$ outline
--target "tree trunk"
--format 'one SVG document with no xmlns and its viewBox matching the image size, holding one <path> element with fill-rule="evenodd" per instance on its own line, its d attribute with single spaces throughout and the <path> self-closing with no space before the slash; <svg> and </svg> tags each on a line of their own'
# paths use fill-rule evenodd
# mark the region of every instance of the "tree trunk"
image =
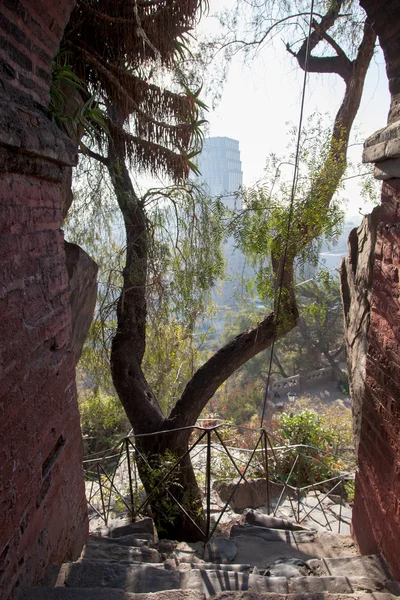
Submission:
<svg viewBox="0 0 400 600">
<path fill-rule="evenodd" d="M 187 429 L 181 432 L 166 433 L 162 434 L 158 433 L 154 436 L 136 437 L 135 442 L 137 450 L 136 458 L 140 477 L 150 498 L 149 503 L 156 527 L 160 536 L 170 539 L 193 541 L 205 539 L 206 527 L 201 495 L 190 457 L 187 452 L 191 430 Z M 179 507 L 175 499 L 181 504 L 190 517 Z M 178 460 L 180 464 L 172 471 Z"/>
</svg>

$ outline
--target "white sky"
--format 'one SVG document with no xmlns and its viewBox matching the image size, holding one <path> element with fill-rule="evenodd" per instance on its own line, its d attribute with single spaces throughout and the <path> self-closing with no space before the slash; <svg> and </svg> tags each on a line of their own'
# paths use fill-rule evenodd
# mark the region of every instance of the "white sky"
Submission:
<svg viewBox="0 0 400 600">
<path fill-rule="evenodd" d="M 223 91 L 222 98 L 216 110 L 209 112 L 207 116 L 209 123 L 208 136 L 226 136 L 239 140 L 244 180 L 244 185 L 249 185 L 262 177 L 266 158 L 270 152 L 284 153 L 288 143 L 287 122 L 297 124 L 299 119 L 303 72 L 298 68 L 296 60 L 287 53 L 281 41 L 263 52 L 262 58 L 251 62 L 249 66 L 243 65 L 243 59 L 238 55 L 232 62 Z M 378 129 L 385 126 L 389 104 L 389 95 L 383 55 L 379 49 L 374 57 L 367 77 L 361 106 L 355 122 L 361 141 Z M 316 110 L 334 115 L 342 98 L 344 85 L 338 76 L 309 74 L 305 107 L 305 118 Z M 346 186 L 345 196 L 348 200 L 346 211 L 348 215 L 356 215 L 360 206 L 365 214 L 372 208 L 361 199 L 357 183 L 353 181 Z M 205 31 L 215 31 L 217 20 L 210 16 L 203 18 L 200 28 Z M 210 0 L 210 15 L 226 4 L 221 0 Z M 355 146 L 352 151 L 351 160 L 361 161 L 362 146 Z"/>
</svg>

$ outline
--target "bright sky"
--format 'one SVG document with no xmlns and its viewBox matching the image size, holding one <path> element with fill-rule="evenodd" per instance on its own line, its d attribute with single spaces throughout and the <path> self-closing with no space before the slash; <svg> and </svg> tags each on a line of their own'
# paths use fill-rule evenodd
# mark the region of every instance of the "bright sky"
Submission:
<svg viewBox="0 0 400 600">
<path fill-rule="evenodd" d="M 299 117 L 303 72 L 298 68 L 296 60 L 288 54 L 279 39 L 275 46 L 264 50 L 262 58 L 251 62 L 249 66 L 243 65 L 243 59 L 238 55 L 231 65 L 220 102 L 216 110 L 208 112 L 209 136 L 226 136 L 239 140 L 244 180 L 244 185 L 249 185 L 262 176 L 266 158 L 270 152 L 284 153 L 288 142 L 286 122 L 298 123 Z M 358 137 L 363 140 L 378 129 L 385 126 L 389 105 L 389 95 L 383 55 L 379 49 L 375 55 L 367 77 L 361 106 L 355 124 L 359 133 Z M 305 118 L 316 110 L 334 115 L 342 98 L 344 85 L 338 76 L 310 74 L 308 80 L 305 107 Z M 345 196 L 348 200 L 346 211 L 348 215 L 357 215 L 360 206 L 365 214 L 372 209 L 361 198 L 356 180 L 352 180 L 346 187 Z M 217 21 L 211 15 L 227 3 L 222 0 L 210 0 L 210 16 L 202 21 L 201 29 L 205 31 L 216 31 Z M 352 149 L 351 160 L 360 162 L 362 146 L 356 146 Z"/>
</svg>

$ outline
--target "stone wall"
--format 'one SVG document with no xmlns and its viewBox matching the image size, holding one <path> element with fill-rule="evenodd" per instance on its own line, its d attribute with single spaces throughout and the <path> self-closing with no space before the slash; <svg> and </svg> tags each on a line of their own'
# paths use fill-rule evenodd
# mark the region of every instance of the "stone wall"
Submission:
<svg viewBox="0 0 400 600">
<path fill-rule="evenodd" d="M 385 57 L 392 100 L 387 127 L 373 135 L 365 144 L 364 161 L 376 163 L 375 175 L 384 181 L 380 211 L 352 237 L 346 271 L 342 272 L 346 318 L 346 333 L 352 377 L 357 372 L 357 392 L 355 396 L 356 428 L 358 439 L 358 465 L 352 527 L 362 553 L 383 552 L 392 569 L 394 576 L 400 578 L 400 333 L 399 279 L 400 259 L 400 178 L 400 142 L 400 8 L 398 0 L 387 0 L 384 4 L 378 0 L 361 0 L 360 4 L 364 7 L 379 38 Z M 364 270 L 357 273 L 357 263 L 360 259 L 364 239 L 366 240 Z M 369 232 L 365 232 L 365 226 L 369 226 Z M 372 261 L 368 265 L 368 253 Z"/>
<path fill-rule="evenodd" d="M 362 553 L 382 551 L 389 562 L 396 577 L 400 577 L 400 463 L 400 361 L 400 289 L 399 280 L 400 258 L 400 180 L 391 180 L 383 185 L 380 216 L 375 253 L 368 339 L 368 349 L 365 366 L 365 387 L 361 413 L 358 454 L 358 470 L 356 476 L 356 491 L 353 515 L 353 529 Z"/>
<path fill-rule="evenodd" d="M 70 348 L 72 327 L 68 280 L 61 222 L 61 208 L 65 199 L 65 182 L 77 158 L 75 145 L 46 118 L 45 108 L 48 104 L 51 64 L 75 0 L 2 0 L 0 14 L 0 374 L 0 587 L 2 599 L 14 598 L 40 578 L 50 563 L 77 557 L 86 536 L 87 518 L 81 464 L 82 447 L 75 384 L 75 360 Z"/>
</svg>

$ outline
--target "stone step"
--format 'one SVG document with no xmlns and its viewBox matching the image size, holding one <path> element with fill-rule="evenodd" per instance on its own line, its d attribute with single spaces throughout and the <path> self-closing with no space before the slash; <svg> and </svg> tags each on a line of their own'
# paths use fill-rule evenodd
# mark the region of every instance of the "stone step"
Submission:
<svg viewBox="0 0 400 600">
<path fill-rule="evenodd" d="M 82 559 L 74 563 L 65 564 L 61 567 L 55 587 L 86 588 L 115 588 L 134 593 L 144 593 L 157 592 L 181 588 L 182 573 L 176 569 L 171 568 L 165 569 L 163 564 L 159 565 L 141 564 L 122 564 L 109 561 Z"/>
<path fill-rule="evenodd" d="M 269 515 L 254 509 L 247 509 L 243 512 L 241 520 L 242 524 L 246 524 L 255 526 L 259 526 L 270 529 L 297 531 L 307 531 L 308 528 L 294 522 Z"/>
<path fill-rule="evenodd" d="M 117 538 L 128 535 L 133 535 L 140 538 L 142 534 L 155 535 L 154 524 L 152 518 L 144 518 L 136 522 L 132 523 L 127 519 L 115 519 L 110 526 L 102 528 L 100 533 L 101 535 L 113 538 Z"/>
<path fill-rule="evenodd" d="M 254 568 L 249 564 L 237 564 L 215 563 L 211 563 L 205 562 L 200 564 L 198 563 L 191 563 L 191 569 L 214 570 L 224 571 L 243 572 L 249 572 Z"/>
<path fill-rule="evenodd" d="M 121 589 L 87 588 L 33 588 L 24 595 L 23 600 L 205 600 L 205 594 L 195 590 L 176 590 L 140 595 L 128 592 Z M 216 595 L 213 600 L 316 600 L 315 594 L 309 593 L 293 593 L 285 594 L 273 592 L 268 593 L 252 591 L 225 591 Z M 377 593 L 356 592 L 349 594 L 331 594 L 327 591 L 317 595 L 317 600 L 397 600 L 397 598 L 389 593 L 375 592 Z"/>
<path fill-rule="evenodd" d="M 341 557 L 333 558 L 323 558 L 318 561 L 309 561 L 308 563 L 312 568 L 316 567 L 319 572 L 326 575 L 342 575 L 351 576 L 370 577 L 380 581 L 384 581 L 391 578 L 390 571 L 384 559 L 379 555 L 366 555 L 362 556 Z"/>
<path fill-rule="evenodd" d="M 213 600 L 398 600 L 397 598 L 389 593 L 376 592 L 372 594 L 365 592 L 355 592 L 351 594 L 332 594 L 328 592 L 319 593 L 317 596 L 312 593 L 303 593 L 299 594 L 293 593 L 286 594 L 274 593 L 261 593 L 251 590 L 247 591 L 227 591 L 216 595 Z"/>
<path fill-rule="evenodd" d="M 183 579 L 182 584 L 183 589 L 189 589 L 198 591 L 203 593 L 208 597 L 214 596 L 220 592 L 229 591 L 245 591 L 251 589 L 253 591 L 262 593 L 273 592 L 281 594 L 285 594 L 288 590 L 286 578 L 272 577 L 264 577 L 260 575 L 256 575 L 238 572 L 220 571 L 211 571 L 200 569 L 192 569 L 186 573 Z"/>
<path fill-rule="evenodd" d="M 291 531 L 271 530 L 260 527 L 247 527 L 233 526 L 230 539 L 236 543 L 237 551 L 234 562 L 245 564 L 249 563 L 261 570 L 281 558 L 297 558 L 307 561 L 312 558 L 359 556 L 353 540 L 348 536 L 344 536 L 328 533 Z"/>
<path fill-rule="evenodd" d="M 148 594 L 138 594 L 127 592 L 121 589 L 103 588 L 31 588 L 23 598 L 23 600 L 205 600 L 205 595 L 199 592 L 192 590 L 180 590 L 166 591 Z"/>
<path fill-rule="evenodd" d="M 105 538 L 90 537 L 82 552 L 82 557 L 89 559 L 101 559 L 118 562 L 123 561 L 143 562 L 150 563 L 156 563 L 160 562 L 160 554 L 156 549 L 143 545 L 139 547 L 130 546 L 113 543 L 113 537 L 106 541 Z"/>
<path fill-rule="evenodd" d="M 94 540 L 100 541 L 100 543 L 107 544 L 111 543 L 116 544 L 134 547 L 138 547 L 147 546 L 154 541 L 154 534 L 143 534 L 143 533 L 138 536 L 131 534 L 114 538 L 106 536 L 101 536 L 93 534 L 90 534 L 88 539 L 89 541 Z"/>
<path fill-rule="evenodd" d="M 239 591 L 252 590 L 262 593 L 272 592 L 283 594 L 318 594 L 327 592 L 331 594 L 350 594 L 356 591 L 373 593 L 377 592 L 388 591 L 383 583 L 366 577 L 323 576 L 317 577 L 310 576 L 306 577 L 265 577 L 261 575 L 224 571 L 210 571 L 203 569 L 193 569 L 185 573 L 181 584 L 184 589 L 192 589 L 203 592 L 208 598 L 224 591 Z"/>
<path fill-rule="evenodd" d="M 255 536 L 260 537 L 266 541 L 278 542 L 282 542 L 294 545 L 301 543 L 313 543 L 316 533 L 311 531 L 298 530 L 294 531 L 274 528 L 267 528 L 263 526 L 239 525 L 233 525 L 231 529 L 230 535 L 232 539 L 239 536 Z"/>
<path fill-rule="evenodd" d="M 111 543 L 116 543 L 116 544 L 132 546 L 134 547 L 144 545 L 154 545 L 156 541 L 156 536 L 153 534 L 144 532 L 135 534 L 135 533 L 111 537 L 105 533 L 110 533 L 110 529 L 103 529 L 96 532 L 91 533 L 90 536 L 98 539 L 102 539 Z"/>
</svg>

